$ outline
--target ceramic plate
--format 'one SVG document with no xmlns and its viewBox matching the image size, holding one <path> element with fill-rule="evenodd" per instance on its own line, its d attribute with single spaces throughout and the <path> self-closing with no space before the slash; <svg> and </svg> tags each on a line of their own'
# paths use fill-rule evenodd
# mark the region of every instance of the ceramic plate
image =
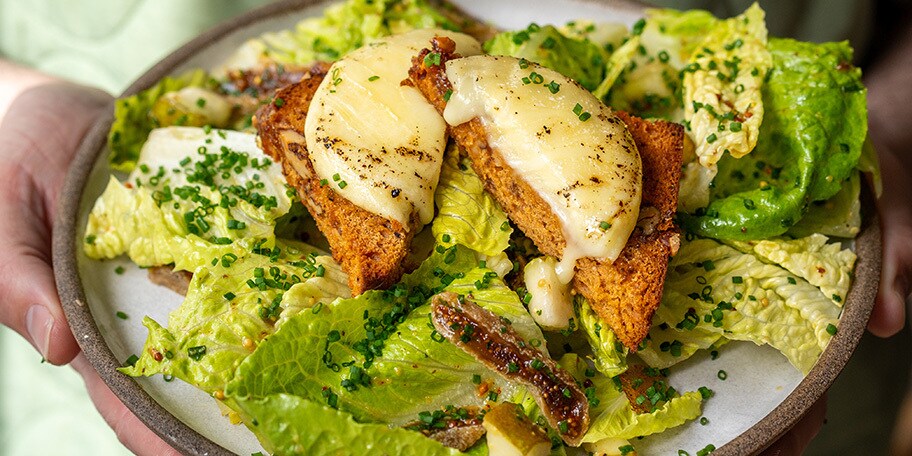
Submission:
<svg viewBox="0 0 912 456">
<path fill-rule="evenodd" d="M 54 230 L 54 263 L 60 295 L 73 332 L 86 355 L 110 387 L 137 416 L 176 449 L 191 455 L 248 454 L 263 450 L 252 434 L 243 426 L 232 425 L 221 414 L 214 401 L 204 393 L 179 381 L 167 382 L 160 376 L 132 379 L 115 371 L 132 354 L 141 352 L 147 333 L 140 320 L 146 315 L 165 323 L 169 312 L 181 303 L 181 296 L 149 282 L 146 273 L 125 259 L 102 262 L 87 259 L 80 248 L 87 215 L 108 180 L 106 136 L 112 120 L 112 114 L 98 121 L 87 136 L 67 180 Z M 862 334 L 874 300 L 880 272 L 880 235 L 875 212 L 866 213 L 866 225 L 855 243 L 858 259 L 855 283 L 847 299 L 839 331 L 811 373 L 804 378 L 776 350 L 747 343 L 730 343 L 716 361 L 702 353 L 676 366 L 671 381 L 678 390 L 687 391 L 708 385 L 717 395 L 705 403 L 703 415 L 710 420 L 704 427 L 695 421 L 662 434 L 636 441 L 640 454 L 676 454 L 680 448 L 692 454 L 711 443 L 718 448 L 716 454 L 746 454 L 761 451 L 800 418 L 833 381 L 845 365 Z M 208 68 L 223 60 L 244 40 L 266 31 L 290 27 L 306 16 L 319 14 L 328 3 L 302 1 L 276 3 L 225 23 L 194 40 L 163 60 L 128 88 L 124 95 L 131 95 L 149 87 L 164 76 L 199 67 Z M 627 1 L 530 0 L 486 1 L 455 0 L 467 13 L 503 28 L 523 28 L 531 22 L 560 24 L 579 18 L 633 24 L 641 15 L 642 7 Z M 716 377 L 719 370 L 725 370 L 729 377 L 723 382 Z M 116 312 L 126 313 L 127 319 L 117 318 Z M 115 272 L 119 266 L 126 270 L 122 275 Z"/>
</svg>

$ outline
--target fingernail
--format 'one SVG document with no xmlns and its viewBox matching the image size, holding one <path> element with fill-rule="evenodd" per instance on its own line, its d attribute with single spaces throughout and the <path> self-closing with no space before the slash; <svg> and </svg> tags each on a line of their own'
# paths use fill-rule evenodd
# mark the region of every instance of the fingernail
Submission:
<svg viewBox="0 0 912 456">
<path fill-rule="evenodd" d="M 54 321 L 50 314 L 44 306 L 38 305 L 32 305 L 27 312 L 26 317 L 26 328 L 28 333 L 37 349 L 46 359 L 49 355 L 48 351 L 52 330 L 54 325 Z"/>
</svg>

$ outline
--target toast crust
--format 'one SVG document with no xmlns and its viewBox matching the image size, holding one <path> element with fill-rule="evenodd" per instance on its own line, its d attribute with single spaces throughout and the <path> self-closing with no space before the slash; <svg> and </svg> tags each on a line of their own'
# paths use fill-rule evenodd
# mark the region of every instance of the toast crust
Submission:
<svg viewBox="0 0 912 456">
<path fill-rule="evenodd" d="M 303 134 L 305 121 L 310 103 L 325 74 L 327 66 L 319 64 L 309 77 L 278 90 L 274 99 L 282 103 L 271 102 L 260 109 L 254 119 L 263 151 L 280 164 L 289 185 L 296 189 L 300 199 L 316 222 L 318 228 L 328 240 L 334 259 L 339 262 L 349 277 L 349 286 L 354 297 L 370 289 L 387 288 L 398 282 L 405 271 L 403 263 L 408 254 L 412 239 L 420 225 L 417 214 L 412 213 L 409 228 L 396 221 L 384 218 L 358 207 L 333 190 L 330 185 L 322 185 L 310 160 Z"/>
<path fill-rule="evenodd" d="M 652 317 L 660 302 L 668 260 L 677 250 L 679 235 L 673 221 L 677 200 L 683 145 L 683 128 L 679 125 L 663 121 L 650 122 L 624 113 L 616 113 L 627 126 L 640 153 L 643 166 L 643 189 L 639 223 L 615 263 L 592 258 L 584 258 L 578 261 L 572 285 L 574 291 L 584 296 L 602 320 L 608 324 L 626 347 L 635 352 L 648 333 Z M 500 153 L 488 144 L 488 135 L 480 120 L 476 118 L 457 126 L 449 126 L 450 134 L 471 158 L 473 168 L 482 180 L 486 191 L 493 195 L 514 222 L 536 245 L 542 253 L 560 258 L 566 245 L 560 222 L 549 206 L 525 180 L 509 167 Z M 436 37 L 431 44 L 432 49 L 425 49 L 413 59 L 409 83 L 419 89 L 441 114 L 446 106 L 445 94 L 452 89 L 445 72 L 446 62 L 459 57 L 452 42 L 444 37 Z M 424 66 L 424 57 L 432 52 L 441 54 L 440 65 Z"/>
</svg>

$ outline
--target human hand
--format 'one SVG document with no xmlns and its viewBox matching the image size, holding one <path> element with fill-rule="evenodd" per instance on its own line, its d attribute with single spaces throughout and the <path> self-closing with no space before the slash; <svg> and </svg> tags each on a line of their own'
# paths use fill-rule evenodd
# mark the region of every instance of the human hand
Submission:
<svg viewBox="0 0 912 456">
<path fill-rule="evenodd" d="M 909 169 L 912 163 L 905 163 L 887 146 L 881 146 L 879 150 L 883 187 L 883 193 L 878 201 L 881 223 L 883 254 L 882 275 L 877 299 L 868 324 L 869 331 L 880 337 L 892 336 L 902 329 L 906 319 L 906 308 L 910 291 L 910 273 L 912 273 L 912 198 L 912 173 Z"/>
<path fill-rule="evenodd" d="M 883 253 L 882 274 L 878 296 L 867 328 L 876 336 L 887 337 L 895 334 L 905 325 L 906 309 L 912 283 L 912 153 L 912 123 L 912 105 L 908 102 L 912 96 L 912 72 L 907 71 L 912 63 L 912 23 L 907 23 L 894 37 L 892 49 L 883 53 L 867 73 L 869 133 L 879 156 L 883 185 L 883 193 L 878 202 L 881 219 Z"/>
<path fill-rule="evenodd" d="M 5 255 L 0 267 L 0 323 L 15 330 L 31 343 L 47 361 L 57 365 L 70 363 L 82 376 L 93 402 L 124 444 L 138 454 L 178 454 L 145 426 L 113 395 L 81 353 L 65 319 L 57 293 L 51 262 L 52 222 L 64 178 L 81 140 L 90 126 L 107 107 L 112 97 L 101 91 L 54 80 L 48 77 L 0 62 L 0 155 L 0 245 Z"/>
</svg>

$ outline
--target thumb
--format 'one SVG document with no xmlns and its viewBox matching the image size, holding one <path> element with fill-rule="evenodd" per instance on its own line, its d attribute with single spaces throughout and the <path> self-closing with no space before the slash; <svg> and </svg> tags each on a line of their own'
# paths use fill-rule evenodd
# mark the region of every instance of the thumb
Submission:
<svg viewBox="0 0 912 456">
<path fill-rule="evenodd" d="M 56 83 L 38 86 L 22 92 L 12 103 L 0 121 L 0 219 L 0 250 L 5 254 L 0 266 L 0 323 L 13 329 L 30 341 L 46 360 L 54 364 L 66 364 L 77 354 L 78 348 L 65 319 L 57 293 L 51 262 L 51 222 L 60 187 L 74 153 L 88 128 L 111 98 L 99 91 L 71 84 Z"/>
<path fill-rule="evenodd" d="M 45 213 L 44 201 L 30 176 L 13 160 L 8 160 L 0 166 L 0 212 L 0 249 L 5 255 L 0 267 L 0 323 L 13 329 L 29 340 L 45 359 L 54 364 L 66 364 L 78 353 L 78 347 L 69 329 L 58 298 L 50 259 L 50 229 Z"/>
</svg>

